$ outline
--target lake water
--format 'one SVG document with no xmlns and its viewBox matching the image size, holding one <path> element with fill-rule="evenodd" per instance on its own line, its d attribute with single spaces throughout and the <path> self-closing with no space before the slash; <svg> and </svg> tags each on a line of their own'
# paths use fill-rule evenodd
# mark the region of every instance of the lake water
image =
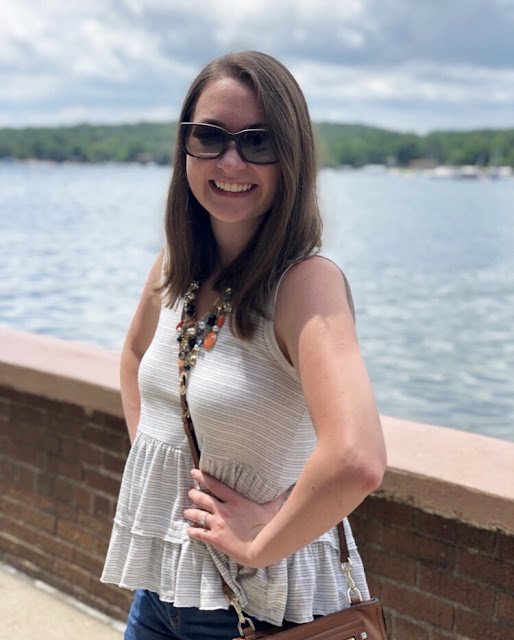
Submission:
<svg viewBox="0 0 514 640">
<path fill-rule="evenodd" d="M 320 176 L 320 193 L 325 219 L 325 252 L 343 267 L 351 283 L 356 303 L 359 338 L 375 390 L 381 414 L 448 426 L 514 441 L 514 178 L 490 182 L 433 180 L 420 176 L 393 176 L 383 173 L 324 170 Z M 120 349 L 148 271 L 163 241 L 162 218 L 170 169 L 158 167 L 0 164 L 0 323 L 23 330 Z"/>
</svg>

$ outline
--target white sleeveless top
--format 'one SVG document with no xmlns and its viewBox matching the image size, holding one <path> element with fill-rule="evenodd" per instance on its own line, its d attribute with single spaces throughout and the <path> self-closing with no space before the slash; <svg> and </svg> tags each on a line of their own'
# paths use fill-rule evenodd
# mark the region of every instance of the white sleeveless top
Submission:
<svg viewBox="0 0 514 640">
<path fill-rule="evenodd" d="M 243 567 L 215 548 L 189 538 L 183 510 L 192 505 L 186 494 L 194 485 L 190 472 L 194 465 L 183 425 L 178 383 L 178 345 L 175 327 L 180 320 L 182 304 L 173 309 L 162 307 L 155 336 L 140 365 L 141 415 L 136 437 L 127 460 L 102 580 L 129 589 L 148 589 L 178 607 L 196 607 L 209 610 L 228 608 L 218 572 L 239 597 L 246 614 L 279 626 L 284 619 L 299 623 L 310 621 L 314 615 L 325 615 L 348 606 L 346 578 L 340 567 L 339 541 L 336 527 L 291 556 L 269 567 L 257 569 Z M 255 336 L 248 342 L 232 335 L 227 322 L 219 332 L 216 343 L 210 351 L 202 350 L 189 376 L 187 398 L 201 452 L 201 469 L 253 501 L 261 503 L 272 500 L 294 485 L 316 444 L 316 435 L 306 407 L 299 378 L 278 347 L 272 321 L 260 320 Z M 364 572 L 347 519 L 344 524 L 349 551 L 354 567 L 352 575 L 365 600 L 369 595 Z"/>
</svg>

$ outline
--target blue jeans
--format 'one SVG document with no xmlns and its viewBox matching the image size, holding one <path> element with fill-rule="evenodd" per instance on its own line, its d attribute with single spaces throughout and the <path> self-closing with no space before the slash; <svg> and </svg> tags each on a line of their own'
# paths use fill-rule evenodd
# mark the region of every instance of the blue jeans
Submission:
<svg viewBox="0 0 514 640">
<path fill-rule="evenodd" d="M 145 590 L 137 590 L 129 615 L 124 640 L 163 640 L 167 639 L 186 640 L 231 640 L 238 636 L 238 618 L 234 608 L 207 611 L 186 607 L 176 608 L 172 603 L 162 602 L 156 593 Z M 252 619 L 257 630 L 264 630 L 273 626 L 269 624 Z"/>
</svg>

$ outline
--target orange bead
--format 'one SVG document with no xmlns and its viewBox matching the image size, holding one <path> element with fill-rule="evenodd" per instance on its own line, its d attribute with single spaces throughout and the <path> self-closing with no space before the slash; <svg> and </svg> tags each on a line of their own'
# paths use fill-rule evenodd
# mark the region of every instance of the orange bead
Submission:
<svg viewBox="0 0 514 640">
<path fill-rule="evenodd" d="M 177 324 L 176 328 L 177 330 L 182 327 L 183 323 L 183 321 L 181 321 Z"/>
<path fill-rule="evenodd" d="M 218 327 L 220 328 L 224 325 L 225 321 L 225 317 L 224 315 L 220 315 L 217 322 Z"/>
<path fill-rule="evenodd" d="M 178 359 L 177 363 L 178 363 L 179 368 L 182 369 L 182 367 L 183 367 L 185 363 L 183 359 Z"/>
<path fill-rule="evenodd" d="M 212 332 L 205 337 L 203 347 L 204 345 L 204 349 L 208 350 L 212 348 L 216 340 L 216 333 Z"/>
</svg>

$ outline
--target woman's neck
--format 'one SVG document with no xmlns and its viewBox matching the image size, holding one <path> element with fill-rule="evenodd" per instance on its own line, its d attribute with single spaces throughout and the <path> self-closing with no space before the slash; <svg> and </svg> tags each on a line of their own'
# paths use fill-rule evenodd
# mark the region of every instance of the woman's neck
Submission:
<svg viewBox="0 0 514 640">
<path fill-rule="evenodd" d="M 219 258 L 219 265 L 221 270 L 230 264 L 244 249 L 258 227 L 258 220 L 231 224 L 223 223 L 211 218 L 211 225 L 214 236 L 216 240 Z"/>
</svg>

